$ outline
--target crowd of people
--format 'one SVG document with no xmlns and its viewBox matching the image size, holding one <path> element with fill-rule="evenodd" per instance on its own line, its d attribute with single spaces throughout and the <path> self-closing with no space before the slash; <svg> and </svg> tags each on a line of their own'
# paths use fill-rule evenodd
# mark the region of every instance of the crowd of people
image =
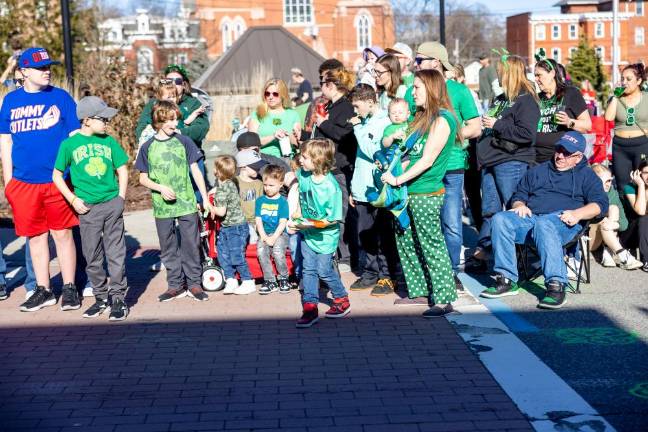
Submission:
<svg viewBox="0 0 648 432">
<path fill-rule="evenodd" d="M 537 306 L 555 310 L 565 305 L 569 276 L 566 261 L 583 258 L 563 247 L 588 226 L 592 250 L 603 266 L 648 270 L 648 135 L 648 109 L 641 90 L 647 76 L 641 63 L 624 67 L 621 86 L 606 106 L 605 117 L 615 122 L 611 167 L 588 164 L 585 134 L 592 128 L 591 112 L 579 89 L 566 82 L 565 67 L 540 54 L 536 58 L 533 83 L 528 77 L 526 60 L 502 50 L 492 67 L 489 55 L 481 55 L 478 93 L 465 86 L 463 67 L 450 64 L 446 48 L 437 42 L 422 42 L 414 51 L 405 43 L 364 49 L 362 67 L 353 73 L 335 58 L 324 61 L 319 68 L 319 98 L 298 67 L 290 71 L 298 93 L 291 98 L 287 83 L 274 77 L 264 84 L 258 104 L 241 130 L 235 131 L 236 155 L 221 155 L 206 167 L 202 145 L 210 126 L 203 104 L 191 94 L 190 78 L 182 65 L 166 66 L 155 95 L 144 107 L 135 132 L 139 145 L 134 163 L 141 185 L 151 190 L 153 211 L 168 287 L 158 298 L 163 302 L 186 296 L 202 301 L 210 299 L 201 282 L 200 213 L 219 224 L 214 244 L 225 279 L 223 295 L 287 293 L 297 287 L 303 291 L 298 328 L 310 327 L 319 319 L 320 283 L 329 290 L 333 300 L 324 317 L 341 319 L 352 307 L 339 273 L 352 270 L 359 276 L 348 288 L 381 296 L 404 290 L 395 305 L 425 305 L 424 318 L 447 316 L 464 288 L 458 273 L 492 270 L 495 282 L 480 294 L 488 299 L 519 294 L 516 244 L 533 243 L 537 249 L 547 292 Z M 94 95 L 75 101 L 68 93 L 50 84 L 52 60 L 44 48 L 29 48 L 15 59 L 14 90 L 5 95 L 0 112 L 0 141 L 6 197 L 12 207 L 16 234 L 27 238 L 28 296 L 19 309 L 28 313 L 58 303 L 50 284 L 48 238 L 53 237 L 60 263 L 63 285 L 60 300 L 62 310 L 79 309 L 82 303 L 75 282 L 76 252 L 72 229 L 79 225 L 85 268 L 96 301 L 82 315 L 91 318 L 110 310 L 109 320 L 120 321 L 128 316 L 123 212 L 128 182 L 128 157 L 118 142 L 107 133 L 107 125 L 118 112 Z M 476 249 L 462 264 L 464 196 L 469 204 L 465 210 L 480 234 Z M 264 282 L 257 288 L 245 255 L 254 243 Z M 0 279 L 0 299 L 7 298 L 6 282 Z M 206 170 L 214 171 L 215 185 L 208 184 Z M 303 119 L 296 107 L 307 108 Z"/>
</svg>

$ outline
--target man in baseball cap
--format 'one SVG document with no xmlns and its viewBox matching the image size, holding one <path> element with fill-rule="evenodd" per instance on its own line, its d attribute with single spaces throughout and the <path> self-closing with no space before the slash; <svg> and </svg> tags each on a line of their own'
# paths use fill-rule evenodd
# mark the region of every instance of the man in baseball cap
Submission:
<svg viewBox="0 0 648 432">
<path fill-rule="evenodd" d="M 269 164 L 278 165 L 285 169 L 287 172 L 290 171 L 290 167 L 283 159 L 264 153 L 260 153 L 261 146 L 260 137 L 256 132 L 244 132 L 239 135 L 236 141 L 236 147 L 239 152 L 245 149 L 254 150 L 262 160 Z"/>
<path fill-rule="evenodd" d="M 238 168 L 246 167 L 250 168 L 258 173 L 269 163 L 264 161 L 255 150 L 250 149 L 246 149 L 238 152 L 235 157 L 237 164 Z"/>
<path fill-rule="evenodd" d="M 54 61 L 50 58 L 49 54 L 46 49 L 39 47 L 34 47 L 26 49 L 19 57 L 18 67 L 22 69 L 29 68 L 41 68 L 52 65 L 57 65 L 61 63 L 58 61 Z"/>
<path fill-rule="evenodd" d="M 410 68 L 413 58 L 413 52 L 409 45 L 401 42 L 397 42 L 390 48 L 385 48 L 385 53 L 394 55 L 398 58 L 401 69 L 401 79 L 403 84 L 408 87 L 412 85 L 414 80 L 414 75 Z"/>
</svg>

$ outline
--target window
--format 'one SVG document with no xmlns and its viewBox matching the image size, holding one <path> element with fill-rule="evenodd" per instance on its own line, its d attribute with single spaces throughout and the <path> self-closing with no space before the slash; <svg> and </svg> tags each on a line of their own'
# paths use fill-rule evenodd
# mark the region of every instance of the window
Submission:
<svg viewBox="0 0 648 432">
<path fill-rule="evenodd" d="M 557 63 L 561 63 L 561 52 L 560 48 L 552 48 L 552 52 L 551 53 L 552 57 Z"/>
<path fill-rule="evenodd" d="M 222 24 L 221 29 L 222 40 L 223 52 L 227 51 L 231 46 L 233 42 L 232 38 L 232 34 L 231 30 L 232 26 L 229 20 Z"/>
<path fill-rule="evenodd" d="M 236 16 L 234 20 L 233 29 L 233 40 L 235 41 L 244 33 L 246 29 L 245 22 L 243 18 L 239 16 Z"/>
<path fill-rule="evenodd" d="M 535 36 L 536 40 L 545 40 L 546 37 L 545 32 L 545 26 L 543 25 L 536 25 L 535 28 Z"/>
<path fill-rule="evenodd" d="M 569 27 L 569 39 L 573 40 L 578 39 L 578 25 L 576 24 L 570 24 Z"/>
<path fill-rule="evenodd" d="M 137 55 L 137 70 L 139 75 L 152 74 L 154 69 L 153 58 L 153 52 L 149 48 L 143 47 L 138 50 Z"/>
<path fill-rule="evenodd" d="M 635 9 L 636 7 L 636 15 L 639 16 L 643 16 L 644 14 L 643 1 L 637 1 L 636 4 Z"/>
<path fill-rule="evenodd" d="M 355 23 L 357 35 L 357 50 L 362 51 L 363 49 L 372 45 L 371 40 L 371 23 L 370 18 L 367 14 L 362 14 L 357 17 Z"/>
<path fill-rule="evenodd" d="M 603 38 L 605 34 L 604 27 L 604 23 L 602 22 L 599 22 L 595 23 L 595 38 Z"/>
<path fill-rule="evenodd" d="M 570 47 L 569 50 L 569 58 L 570 60 L 574 58 L 575 53 L 577 49 L 576 47 Z"/>
<path fill-rule="evenodd" d="M 312 0 L 284 0 L 284 20 L 285 24 L 312 24 Z"/>
<path fill-rule="evenodd" d="M 558 25 L 554 24 L 553 26 L 552 24 L 552 39 L 555 40 L 559 40 L 561 36 L 561 29 L 560 25 Z"/>
<path fill-rule="evenodd" d="M 605 53 L 604 47 L 598 46 L 595 49 L 595 53 L 603 62 Z"/>
<path fill-rule="evenodd" d="M 644 32 L 644 28 L 642 27 L 635 27 L 635 36 L 634 34 L 635 45 L 644 45 L 645 43 Z"/>
</svg>

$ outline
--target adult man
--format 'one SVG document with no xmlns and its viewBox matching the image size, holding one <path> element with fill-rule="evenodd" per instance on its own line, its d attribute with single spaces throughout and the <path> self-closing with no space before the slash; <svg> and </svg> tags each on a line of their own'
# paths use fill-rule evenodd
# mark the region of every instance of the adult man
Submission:
<svg viewBox="0 0 648 432">
<path fill-rule="evenodd" d="M 28 238 L 37 286 L 35 292 L 21 307 L 21 311 L 33 311 L 56 304 L 56 298 L 50 289 L 48 240 L 50 232 L 55 243 L 63 281 L 61 308 L 65 310 L 80 308 L 80 301 L 74 281 L 76 262 L 76 252 L 71 228 L 79 224 L 76 215 L 52 181 L 53 166 L 60 144 L 73 131 L 79 128 L 75 102 L 69 94 L 63 90 L 50 85 L 50 65 L 59 63 L 51 60 L 45 48 L 31 48 L 24 51 L 17 63 L 24 77 L 24 86 L 10 93 L 5 97 L 0 114 L 0 139 L 5 193 L 13 211 L 16 234 Z"/>
<path fill-rule="evenodd" d="M 296 96 L 293 100 L 296 106 L 312 102 L 313 96 L 313 91 L 311 83 L 305 78 L 301 69 L 295 67 L 291 69 L 292 81 L 298 85 L 296 92 Z"/>
<path fill-rule="evenodd" d="M 443 180 L 445 189 L 445 197 L 441 215 L 442 226 L 455 277 L 455 282 L 458 290 L 463 292 L 463 286 L 457 275 L 459 269 L 461 250 L 463 241 L 462 224 L 462 209 L 464 172 L 467 167 L 467 153 L 464 146 L 454 146 L 451 154 L 446 173 Z M 470 91 L 465 85 L 453 80 L 446 79 L 446 85 L 450 100 L 461 127 L 461 135 L 464 140 L 475 138 L 481 135 L 481 124 L 478 110 Z M 436 69 L 445 76 L 445 72 L 454 70 L 448 59 L 448 54 L 446 48 L 438 42 L 424 42 L 418 47 L 415 60 L 417 70 Z M 410 105 L 410 112 L 414 113 L 416 109 L 412 95 L 413 87 L 409 87 L 405 97 Z"/>
<path fill-rule="evenodd" d="M 490 58 L 485 54 L 479 55 L 479 62 L 482 66 L 479 72 L 479 83 L 478 96 L 482 105 L 483 112 L 487 112 L 490 106 L 491 101 L 500 93 L 497 75 L 494 67 L 490 63 Z"/>
<path fill-rule="evenodd" d="M 566 265 L 564 261 L 563 245 L 569 242 L 583 228 L 579 223 L 606 213 L 609 203 L 601 181 L 589 166 L 583 154 L 586 146 L 585 138 L 578 132 L 573 131 L 565 134 L 555 145 L 554 158 L 530 169 L 521 180 L 511 200 L 512 210 L 497 213 L 492 219 L 492 241 L 495 261 L 496 285 L 482 292 L 481 297 L 494 298 L 518 294 L 518 276 L 515 244 L 522 244 L 531 239 L 539 252 L 547 293 L 537 306 L 555 310 L 563 306 L 566 300 L 565 288 L 568 283 Z"/>
<path fill-rule="evenodd" d="M 401 72 L 401 81 L 405 86 L 410 87 L 413 83 L 414 79 L 414 75 L 410 68 L 413 58 L 413 53 L 411 48 L 407 44 L 400 42 L 396 42 L 392 48 L 386 48 L 384 53 L 396 56 L 399 61 Z"/>
</svg>

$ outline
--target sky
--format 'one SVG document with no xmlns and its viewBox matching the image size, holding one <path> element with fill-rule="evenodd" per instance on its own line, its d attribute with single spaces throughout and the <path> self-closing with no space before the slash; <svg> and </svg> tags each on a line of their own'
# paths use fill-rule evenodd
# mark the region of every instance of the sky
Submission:
<svg viewBox="0 0 648 432">
<path fill-rule="evenodd" d="M 464 3 L 470 4 L 483 3 L 493 13 L 500 14 L 504 17 L 525 12 L 551 13 L 560 11 L 552 6 L 559 0 L 533 0 L 533 6 L 528 5 L 529 2 L 517 0 L 480 0 L 468 0 Z"/>
</svg>

